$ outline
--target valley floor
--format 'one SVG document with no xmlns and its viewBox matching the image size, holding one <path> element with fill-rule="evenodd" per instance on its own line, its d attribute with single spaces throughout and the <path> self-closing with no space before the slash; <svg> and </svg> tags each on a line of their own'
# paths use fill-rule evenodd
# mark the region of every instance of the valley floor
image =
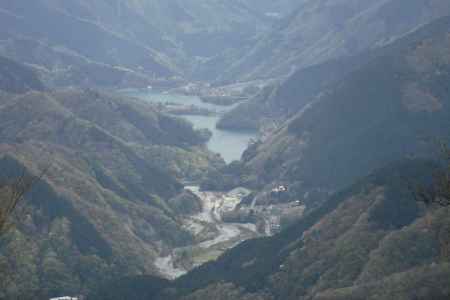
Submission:
<svg viewBox="0 0 450 300">
<path fill-rule="evenodd" d="M 196 244 L 188 247 L 177 248 L 173 249 L 169 255 L 157 258 L 155 264 L 163 277 L 170 279 L 176 278 L 186 273 L 191 269 L 208 261 L 216 258 L 226 250 L 245 240 L 263 235 L 262 233 L 258 232 L 256 225 L 251 223 L 227 223 L 222 220 L 222 214 L 234 210 L 243 197 L 247 195 L 249 191 L 245 189 L 237 189 L 227 193 L 204 191 L 200 191 L 197 186 L 185 187 L 196 194 L 202 202 L 202 211 L 192 216 L 187 216 L 181 221 L 184 225 L 196 238 Z"/>
<path fill-rule="evenodd" d="M 227 250 L 246 240 L 264 236 L 270 236 L 280 231 L 280 220 L 285 216 L 293 216 L 297 219 L 303 215 L 305 206 L 294 203 L 280 203 L 276 204 L 264 203 L 254 203 L 250 206 L 239 207 L 243 198 L 252 192 L 244 188 L 237 188 L 228 192 L 200 191 L 197 186 L 187 186 L 186 189 L 197 195 L 201 202 L 202 210 L 197 214 L 183 217 L 180 221 L 183 225 L 194 237 L 195 241 L 193 245 L 173 249 L 168 253 L 156 259 L 155 265 L 159 270 L 161 276 L 168 279 L 174 279 L 186 273 L 196 267 L 217 258 Z M 254 215 L 254 218 L 244 218 L 237 223 L 224 217 L 231 214 L 239 214 Z"/>
</svg>

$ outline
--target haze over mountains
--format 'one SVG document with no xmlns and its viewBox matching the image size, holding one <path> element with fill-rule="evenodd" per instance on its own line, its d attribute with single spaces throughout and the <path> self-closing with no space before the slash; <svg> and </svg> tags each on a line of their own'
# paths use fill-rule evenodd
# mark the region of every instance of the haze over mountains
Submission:
<svg viewBox="0 0 450 300">
<path fill-rule="evenodd" d="M 278 180 L 282 177 L 295 178 L 307 185 L 311 184 L 325 187 L 329 183 L 333 186 L 346 185 L 378 166 L 391 160 L 397 160 L 408 154 L 416 156 L 427 155 L 432 151 L 424 141 L 427 137 L 446 136 L 450 127 L 446 94 L 449 76 L 448 61 L 448 20 L 442 19 L 380 50 L 378 54 L 373 54 L 374 58 L 340 79 L 336 85 L 332 85 L 310 103 L 298 103 L 298 112 L 263 144 L 254 146 L 253 153 L 247 153 L 244 161 L 251 168 L 255 168 L 261 171 L 260 179 L 272 176 Z M 360 58 L 356 57 L 355 61 L 349 60 L 345 62 L 352 66 L 357 66 Z M 358 149 L 358 156 L 351 150 Z"/>
<path fill-rule="evenodd" d="M 273 22 L 272 18 L 263 14 L 274 10 L 281 15 L 287 11 L 289 0 L 278 5 L 259 3 L 256 10 L 253 3 L 239 0 L 229 1 L 94 1 L 60 1 L 40 0 L 31 2 L 19 0 L 0 3 L 2 49 L 1 53 L 21 61 L 34 65 L 52 79 L 56 76 L 55 84 L 114 85 L 142 85 L 156 77 L 168 77 L 181 74 L 190 75 L 199 63 L 224 51 L 229 51 L 248 43 L 253 36 L 268 28 Z"/>
<path fill-rule="evenodd" d="M 334 58 L 341 56 L 355 55 L 369 48 L 386 44 L 428 22 L 437 17 L 448 15 L 450 5 L 447 1 L 433 0 L 414 0 L 352 1 L 334 1 L 324 0 L 322 1 L 303 1 L 290 16 L 286 18 L 278 24 L 272 30 L 259 40 L 253 48 L 244 54 L 240 60 L 234 61 L 229 69 L 225 70 L 224 75 L 237 76 L 244 76 L 244 78 L 271 77 L 283 76 L 300 68 L 313 65 Z"/>
<path fill-rule="evenodd" d="M 439 160 L 437 140 L 446 146 L 450 131 L 450 2 L 443 0 L 330 1 L 326 0 L 199 0 L 98 0 L 94 1 L 18 0 L 0 2 L 0 191 L 23 174 L 37 174 L 48 168 L 46 175 L 29 192 L 11 219 L 14 227 L 0 237 L 0 299 L 44 299 L 66 295 L 81 295 L 90 299 L 217 300 L 364 299 L 447 299 L 450 295 L 450 207 L 428 206 L 416 201 L 411 184 L 428 187 L 439 173 L 444 175 L 441 198 L 448 199 L 448 162 Z M 239 160 L 228 164 L 207 146 L 212 132 L 203 128 L 213 115 L 219 129 L 257 133 Z M 165 100 L 180 97 L 181 92 L 185 98 L 194 97 L 204 105 Z M 147 93 L 149 97 L 134 98 L 132 92 Z"/>
<path fill-rule="evenodd" d="M 412 154 L 427 157 L 432 151 L 421 137 L 448 136 L 449 124 L 449 49 L 450 18 L 443 18 L 380 50 L 380 54 L 332 86 L 307 109 L 299 113 L 264 142 L 247 150 L 239 174 L 243 180 L 255 179 L 248 184 L 260 186 L 254 196 L 256 207 L 268 201 L 274 201 L 263 187 L 267 183 L 269 189 L 279 182 L 291 188 L 283 201 L 291 201 L 308 194 L 304 199 L 313 209 L 300 220 L 274 237 L 247 241 L 229 251 L 216 261 L 204 265 L 161 289 L 140 289 L 150 299 L 434 299 L 446 299 L 448 293 L 449 263 L 442 251 L 449 240 L 448 208 L 423 211 L 424 207 L 413 199 L 407 178 L 413 178 L 417 182 L 427 182 L 435 166 L 431 161 L 416 159 L 400 159 Z M 124 282 L 116 288 L 107 286 L 92 297 L 103 299 L 118 299 L 130 293 L 131 286 Z M 330 183 L 341 191 L 330 196 L 320 194 Z M 373 170 L 369 176 L 363 176 L 369 170 Z M 383 169 L 375 167 L 387 164 Z"/>
</svg>

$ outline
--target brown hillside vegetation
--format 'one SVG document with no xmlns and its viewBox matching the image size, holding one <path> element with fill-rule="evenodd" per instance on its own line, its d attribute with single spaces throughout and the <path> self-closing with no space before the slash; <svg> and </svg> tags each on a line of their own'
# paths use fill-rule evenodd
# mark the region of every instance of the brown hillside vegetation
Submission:
<svg viewBox="0 0 450 300">
<path fill-rule="evenodd" d="M 4 95 L 0 100 L 0 166 L 3 178 L 11 178 L 19 169 L 31 170 L 47 163 L 53 164 L 44 181 L 38 183 L 26 197 L 25 218 L 16 229 L 8 233 L 0 242 L 0 261 L 7 271 L 1 273 L 1 281 L 13 282 L 0 292 L 0 298 L 25 298 L 35 294 L 38 289 L 46 297 L 70 292 L 77 293 L 119 274 L 158 274 L 153 265 L 153 259 L 168 247 L 186 245 L 192 240 L 190 234 L 182 228 L 167 201 L 183 190 L 179 180 L 194 179 L 209 169 L 215 157 L 203 148 L 205 138 L 201 132 L 194 131 L 191 125 L 181 120 L 157 113 L 152 107 L 133 100 L 92 91 L 65 90 L 52 92 L 33 92 L 16 96 Z M 222 161 L 215 161 L 218 166 L 223 165 Z"/>
</svg>

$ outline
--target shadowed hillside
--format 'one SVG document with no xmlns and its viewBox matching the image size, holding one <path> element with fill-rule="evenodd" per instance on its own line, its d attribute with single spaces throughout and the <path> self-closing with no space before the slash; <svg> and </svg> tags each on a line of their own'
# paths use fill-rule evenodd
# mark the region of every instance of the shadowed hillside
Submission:
<svg viewBox="0 0 450 300">
<path fill-rule="evenodd" d="M 298 184 L 295 193 L 300 193 L 317 188 L 327 188 L 332 189 L 346 185 L 381 165 L 411 155 L 430 156 L 433 138 L 445 138 L 449 133 L 449 62 L 447 54 L 450 46 L 448 39 L 449 19 L 445 18 L 433 23 L 402 39 L 382 51 L 382 55 L 375 58 L 325 90 L 307 106 L 290 120 L 266 141 L 248 150 L 245 156 L 245 164 L 251 175 L 254 171 L 260 183 L 267 183 L 276 180 Z"/>
<path fill-rule="evenodd" d="M 12 178 L 23 169 L 33 173 L 42 166 L 51 166 L 45 179 L 28 194 L 22 210 L 28 218 L 2 239 L 0 260 L 7 270 L 15 270 L 8 273 L 2 272 L 2 282 L 15 282 L 3 290 L 1 297 L 14 298 L 26 298 L 39 292 L 44 298 L 70 293 L 76 294 L 87 290 L 110 278 L 131 274 L 158 274 L 158 270 L 153 266 L 154 259 L 165 249 L 192 243 L 192 236 L 177 221 L 177 212 L 173 211 L 168 200 L 177 195 L 183 190 L 179 180 L 192 180 L 212 167 L 214 156 L 202 148 L 205 138 L 201 132 L 194 131 L 191 125 L 182 120 L 160 114 L 153 108 L 135 100 L 92 91 L 65 90 L 48 92 L 31 92 L 15 97 L 2 95 L 0 109 L 0 144 L 2 176 Z"/>
<path fill-rule="evenodd" d="M 238 76 L 243 79 L 285 76 L 293 71 L 338 57 L 357 54 L 368 49 L 384 45 L 437 18 L 450 15 L 450 4 L 445 0 L 402 0 L 364 1 L 343 0 L 335 1 L 325 0 L 315 1 L 301 1 L 291 15 L 277 24 L 272 31 L 261 37 L 255 46 L 242 52 L 231 61 L 219 78 L 229 80 Z"/>
<path fill-rule="evenodd" d="M 91 86 L 129 86 L 145 87 L 149 85 L 160 85 L 164 86 L 176 84 L 180 79 L 172 76 L 185 76 L 190 77 L 194 74 L 204 78 L 209 77 L 196 70 L 211 58 L 222 52 L 233 52 L 245 45 L 250 45 L 254 36 L 269 28 L 274 20 L 266 16 L 247 0 L 219 1 L 183 1 L 173 0 L 169 1 L 151 0 L 127 1 L 119 0 L 109 1 L 101 0 L 97 1 L 71 0 L 67 1 L 39 0 L 34 1 L 19 0 L 0 3 L 0 53 L 14 59 L 32 64 L 40 71 L 51 84 L 58 86 L 78 85 Z M 285 11 L 291 0 L 281 5 L 280 10 Z M 269 10 L 272 5 L 264 4 L 260 8 Z"/>
<path fill-rule="evenodd" d="M 450 151 L 447 146 L 450 133 L 450 1 L 444 0 L 177 0 L 16 0 L 0 2 L 0 219 L 0 274 L 0 299 L 49 299 L 66 295 L 91 300 L 367 300 L 441 300 L 450 298 Z M 227 159 L 241 157 L 227 165 L 220 155 Z M 26 186 L 26 179 L 39 178 Z M 443 157 L 437 157 L 439 143 Z M 21 187 L 26 193 L 15 194 Z"/>
<path fill-rule="evenodd" d="M 212 297 L 225 300 L 238 299 L 254 300 L 293 299 L 411 299 L 417 296 L 427 299 L 431 295 L 442 298 L 449 295 L 448 284 L 449 269 L 448 258 L 441 256 L 441 242 L 449 225 L 448 208 L 443 208 L 426 211 L 422 205 L 415 201 L 406 178 L 413 178 L 418 182 L 429 182 L 431 173 L 438 165 L 423 161 L 403 161 L 379 170 L 348 188 L 329 198 L 326 203 L 312 211 L 299 222 L 274 237 L 248 241 L 229 251 L 216 261 L 204 265 L 175 281 L 170 289 L 152 292 L 150 299 L 191 299 L 202 300 Z M 115 290 L 110 285 L 107 290 Z"/>
<path fill-rule="evenodd" d="M 244 153 L 244 160 L 224 169 L 230 172 L 217 177 L 218 181 L 227 176 L 232 176 L 259 189 L 251 196 L 255 206 L 281 183 L 288 187 L 283 201 L 299 199 L 308 205 L 305 214 L 300 220 L 274 236 L 246 241 L 226 252 L 215 261 L 202 265 L 176 280 L 167 288 L 148 291 L 149 299 L 201 300 L 206 299 L 241 300 L 340 299 L 444 299 L 449 296 L 448 279 L 450 275 L 448 256 L 449 208 L 444 206 L 428 207 L 417 201 L 412 185 L 429 186 L 435 173 L 448 172 L 448 166 L 418 157 L 435 158 L 433 138 L 449 136 L 449 42 L 450 18 L 442 18 L 383 49 L 339 81 L 327 87 L 317 99 L 301 112 L 296 114 L 264 142 L 256 143 Z M 114 286 L 108 285 L 92 295 L 93 299 L 104 299 L 105 291 L 113 292 Z M 132 293 L 132 279 L 127 286 L 121 286 L 121 295 Z"/>
</svg>

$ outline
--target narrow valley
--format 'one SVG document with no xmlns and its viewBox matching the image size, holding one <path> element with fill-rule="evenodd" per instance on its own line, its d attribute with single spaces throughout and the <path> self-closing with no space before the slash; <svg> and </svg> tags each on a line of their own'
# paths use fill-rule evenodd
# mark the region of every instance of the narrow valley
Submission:
<svg viewBox="0 0 450 300">
<path fill-rule="evenodd" d="M 173 279 L 186 273 L 191 269 L 209 261 L 215 259 L 228 249 L 245 240 L 264 235 L 258 231 L 255 224 L 251 223 L 230 223 L 223 221 L 222 215 L 233 211 L 243 198 L 251 192 L 243 188 L 238 188 L 227 193 L 223 192 L 200 191 L 198 186 L 189 186 L 185 189 L 194 193 L 200 200 L 202 209 L 199 213 L 189 216 L 180 220 L 186 229 L 195 237 L 196 243 L 190 246 L 177 248 L 172 249 L 169 255 L 157 258 L 155 264 L 159 269 L 162 275 L 169 279 Z"/>
<path fill-rule="evenodd" d="M 120 92 L 126 95 L 141 99 L 157 105 L 161 109 L 169 113 L 183 118 L 189 121 L 193 124 L 195 129 L 208 129 L 212 134 L 206 145 L 208 149 L 215 153 L 219 153 L 224 160 L 228 163 L 236 160 L 240 160 L 242 154 L 252 140 L 257 140 L 259 135 L 257 131 L 235 131 L 218 129 L 217 124 L 222 116 L 237 106 L 239 102 L 228 105 L 219 105 L 202 101 L 197 95 L 185 95 L 168 91 L 160 92 L 149 89 L 141 89 L 137 90 L 127 89 Z"/>
<path fill-rule="evenodd" d="M 450 0 L 11 0 L 0 3 L 0 300 L 449 300 L 450 294 Z"/>
</svg>

